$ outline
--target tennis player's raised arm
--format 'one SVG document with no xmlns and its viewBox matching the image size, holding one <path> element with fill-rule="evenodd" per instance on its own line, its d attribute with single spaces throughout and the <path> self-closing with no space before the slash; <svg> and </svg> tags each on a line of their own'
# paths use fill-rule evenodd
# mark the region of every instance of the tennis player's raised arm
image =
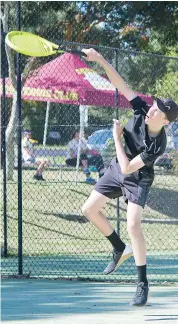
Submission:
<svg viewBox="0 0 178 324">
<path fill-rule="evenodd" d="M 124 80 L 110 63 L 99 53 L 93 49 L 92 48 L 90 49 L 85 49 L 81 50 L 88 56 L 85 59 L 89 61 L 94 61 L 98 63 L 104 68 L 106 72 L 108 77 L 113 85 L 126 97 L 128 101 L 130 101 L 136 97 L 136 94 L 132 91 Z"/>
</svg>

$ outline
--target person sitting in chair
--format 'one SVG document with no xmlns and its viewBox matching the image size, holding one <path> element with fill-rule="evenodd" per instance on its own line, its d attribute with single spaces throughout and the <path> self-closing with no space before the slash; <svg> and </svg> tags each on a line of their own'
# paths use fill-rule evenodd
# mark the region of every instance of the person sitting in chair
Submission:
<svg viewBox="0 0 178 324">
<path fill-rule="evenodd" d="M 103 161 L 101 155 L 99 155 L 88 157 L 89 149 L 88 151 L 87 144 L 87 140 L 86 140 L 83 135 L 80 146 L 80 166 L 82 167 L 83 171 L 86 175 L 86 182 L 90 184 L 95 184 L 96 180 L 90 177 L 89 165 L 95 165 L 100 177 L 103 175 L 104 171 L 104 166 Z M 77 156 L 78 152 L 79 142 L 80 131 L 77 129 L 72 135 L 72 139 L 68 144 L 68 152 L 67 156 L 66 163 L 69 166 L 76 166 L 77 162 Z"/>
<path fill-rule="evenodd" d="M 22 158 L 24 163 L 27 164 L 34 164 L 38 165 L 38 167 L 33 177 L 34 179 L 39 180 L 45 181 L 45 180 L 42 175 L 43 171 L 47 168 L 48 164 L 48 160 L 43 158 L 35 158 L 34 153 L 34 148 L 32 143 L 30 140 L 32 135 L 30 130 L 26 130 L 23 132 L 22 147 Z"/>
</svg>

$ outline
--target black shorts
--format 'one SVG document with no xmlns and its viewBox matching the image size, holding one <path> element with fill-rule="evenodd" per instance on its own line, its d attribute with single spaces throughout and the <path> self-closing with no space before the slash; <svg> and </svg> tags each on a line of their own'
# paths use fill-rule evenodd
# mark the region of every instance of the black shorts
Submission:
<svg viewBox="0 0 178 324">
<path fill-rule="evenodd" d="M 122 174 L 119 163 L 117 162 L 115 157 L 111 162 L 109 167 L 103 176 L 99 179 L 94 188 L 98 192 L 107 197 L 111 199 L 117 198 L 122 196 L 127 204 L 129 200 L 130 201 L 143 207 L 144 208 L 150 188 L 153 182 L 154 178 L 154 174 L 139 170 L 130 174 L 124 175 Z"/>
</svg>

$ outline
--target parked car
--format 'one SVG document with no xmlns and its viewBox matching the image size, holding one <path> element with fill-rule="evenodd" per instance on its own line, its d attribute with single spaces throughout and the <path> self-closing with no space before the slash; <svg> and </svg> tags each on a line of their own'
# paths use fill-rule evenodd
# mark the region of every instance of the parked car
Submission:
<svg viewBox="0 0 178 324">
<path fill-rule="evenodd" d="M 97 152 L 102 155 L 105 167 L 107 167 L 114 156 L 115 154 L 115 148 L 113 136 L 112 129 L 101 129 L 103 130 L 98 130 L 91 134 L 88 138 L 87 145 L 89 149 L 89 150 Z"/>
<path fill-rule="evenodd" d="M 178 122 L 174 122 L 174 123 L 169 124 L 165 129 L 167 136 L 167 146 L 164 154 L 159 157 L 155 162 L 155 165 L 161 167 L 163 167 L 168 170 L 173 168 L 174 164 L 174 159 L 178 154 Z"/>
<path fill-rule="evenodd" d="M 164 154 L 157 158 L 157 160 L 156 160 L 154 165 L 156 166 L 163 167 L 167 170 L 172 169 L 173 165 L 172 162 L 172 158 L 170 153 L 165 152 Z"/>
<path fill-rule="evenodd" d="M 54 144 L 56 145 L 60 143 L 61 135 L 58 129 L 54 127 L 55 128 L 53 128 L 48 132 L 47 139 L 47 143 L 50 144 Z"/>
</svg>

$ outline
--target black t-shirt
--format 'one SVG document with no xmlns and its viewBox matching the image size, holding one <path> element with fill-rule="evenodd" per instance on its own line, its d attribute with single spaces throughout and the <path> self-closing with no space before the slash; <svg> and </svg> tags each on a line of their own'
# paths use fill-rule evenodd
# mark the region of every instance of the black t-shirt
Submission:
<svg viewBox="0 0 178 324">
<path fill-rule="evenodd" d="M 146 102 L 141 99 L 141 98 L 137 96 L 132 100 L 130 102 L 134 110 L 134 114 L 132 118 L 127 123 L 123 130 L 123 134 L 125 141 L 125 152 L 129 159 L 130 160 L 140 154 L 141 158 L 145 164 L 144 168 L 150 171 L 153 169 L 153 165 L 155 161 L 158 157 L 164 153 L 167 144 L 166 135 L 163 127 L 161 131 L 156 137 L 151 137 L 148 132 L 148 127 L 145 122 L 145 117 L 149 109 L 149 107 Z"/>
</svg>

